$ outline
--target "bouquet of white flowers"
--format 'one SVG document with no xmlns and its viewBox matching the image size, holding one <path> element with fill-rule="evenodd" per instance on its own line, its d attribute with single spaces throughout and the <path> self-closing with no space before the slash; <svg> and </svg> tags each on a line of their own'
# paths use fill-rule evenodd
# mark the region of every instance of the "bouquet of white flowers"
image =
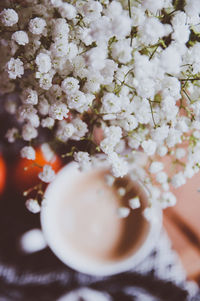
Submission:
<svg viewBox="0 0 200 301">
<path fill-rule="evenodd" d="M 200 10 L 200 0 L 117 0 L 113 1 L 103 0 L 68 0 L 29 0 L 17 1 L 7 0 L 1 1 L 0 26 L 0 93 L 5 96 L 5 109 L 18 121 L 19 127 L 9 128 L 6 135 L 9 142 L 13 143 L 18 139 L 24 139 L 25 145 L 20 152 L 22 156 L 32 161 L 35 157 L 35 148 L 40 127 L 48 128 L 55 140 L 65 144 L 70 140 L 87 140 L 90 146 L 84 153 L 75 147 L 63 156 L 73 156 L 83 169 L 93 164 L 95 154 L 103 152 L 111 167 L 114 177 L 122 177 L 127 174 L 130 166 L 137 166 L 134 171 L 147 185 L 154 200 L 158 198 L 163 207 L 175 204 L 175 196 L 169 191 L 170 183 L 177 188 L 183 184 L 199 170 L 200 164 Z M 173 174 L 167 174 L 163 169 L 162 157 L 168 156 L 173 167 Z M 39 177 L 47 182 L 53 178 L 52 170 L 47 165 Z M 148 155 L 144 165 L 137 165 L 136 153 L 139 149 Z"/>
</svg>

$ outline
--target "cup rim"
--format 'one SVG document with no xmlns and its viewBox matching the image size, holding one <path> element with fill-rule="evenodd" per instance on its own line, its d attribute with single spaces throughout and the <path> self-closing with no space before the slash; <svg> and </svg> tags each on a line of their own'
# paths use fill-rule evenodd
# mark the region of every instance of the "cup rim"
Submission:
<svg viewBox="0 0 200 301">
<path fill-rule="evenodd" d="M 121 273 L 134 268 L 147 257 L 155 246 L 155 245 L 160 233 L 162 225 L 162 211 L 159 205 L 153 207 L 154 213 L 156 218 L 153 218 L 149 223 L 149 228 L 146 237 L 140 247 L 131 255 L 125 258 L 115 262 L 109 262 L 103 263 L 88 259 L 84 256 L 82 256 L 67 244 L 63 242 L 58 233 L 53 225 L 53 221 L 52 219 L 55 207 L 54 197 L 56 197 L 55 192 L 55 186 L 57 189 L 64 184 L 68 181 L 68 186 L 72 183 L 74 178 L 78 176 L 82 176 L 82 172 L 80 172 L 78 164 L 73 161 L 62 168 L 56 175 L 55 179 L 47 187 L 44 195 L 45 201 L 45 205 L 42 205 L 40 217 L 41 225 L 44 236 L 48 245 L 53 252 L 63 263 L 79 272 L 90 275 L 97 276 L 108 276 Z M 137 183 L 144 190 L 148 198 L 149 193 L 146 187 L 140 181 L 132 180 L 132 181 Z M 102 167 L 97 169 L 105 169 L 105 165 Z"/>
</svg>

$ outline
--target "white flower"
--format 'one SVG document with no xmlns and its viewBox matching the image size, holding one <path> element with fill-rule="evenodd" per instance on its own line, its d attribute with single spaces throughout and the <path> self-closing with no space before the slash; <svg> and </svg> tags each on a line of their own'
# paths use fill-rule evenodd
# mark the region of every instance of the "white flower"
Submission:
<svg viewBox="0 0 200 301">
<path fill-rule="evenodd" d="M 61 102 L 57 102 L 53 104 L 52 104 L 49 109 L 49 116 L 54 119 L 61 120 L 63 120 L 63 118 L 67 118 L 69 110 L 68 111 L 67 105 Z"/>
<path fill-rule="evenodd" d="M 161 201 L 162 208 L 171 207 L 169 206 L 174 206 L 176 203 L 176 198 L 174 194 L 170 192 L 164 192 L 162 195 L 162 203 Z"/>
<path fill-rule="evenodd" d="M 160 172 L 163 168 L 163 163 L 162 163 L 158 161 L 153 161 L 155 162 L 152 162 L 149 169 L 150 173 L 155 173 Z"/>
<path fill-rule="evenodd" d="M 157 1 L 151 0 L 144 0 L 143 3 L 142 3 L 145 9 L 149 10 L 155 14 L 158 10 L 161 10 L 164 6 L 165 0 L 155 0 Z"/>
<path fill-rule="evenodd" d="M 153 140 L 149 139 L 147 140 L 146 140 L 142 142 L 142 146 L 146 154 L 150 156 L 153 155 L 154 155 L 154 154 L 156 150 L 156 144 Z"/>
<path fill-rule="evenodd" d="M 167 25 L 163 25 L 157 18 L 153 17 L 147 17 L 145 21 L 140 27 L 139 25 L 139 33 L 141 42 L 145 44 L 146 45 L 152 44 L 156 44 L 156 43 L 158 40 L 171 32 L 171 26 Z"/>
<path fill-rule="evenodd" d="M 121 99 L 114 94 L 112 93 L 105 93 L 101 100 L 102 102 L 102 107 L 101 111 L 104 113 L 117 113 L 121 111 Z"/>
<path fill-rule="evenodd" d="M 133 50 L 131 46 L 130 45 L 130 40 L 128 39 L 126 40 L 121 40 L 115 43 L 113 43 L 112 47 L 111 54 L 113 58 L 113 59 L 117 60 L 121 63 L 128 63 L 132 58 L 132 50 Z"/>
<path fill-rule="evenodd" d="M 165 184 L 167 182 L 168 178 L 167 174 L 166 173 L 161 171 L 162 172 L 158 172 L 156 176 L 156 178 L 157 182 L 161 184 Z"/>
<path fill-rule="evenodd" d="M 176 174 L 172 177 L 172 181 L 171 182 L 174 187 L 177 188 L 181 186 L 186 183 L 186 179 L 183 173 L 181 172 L 180 172 Z"/>
<path fill-rule="evenodd" d="M 8 100 L 7 98 L 4 106 L 6 111 L 10 114 L 15 114 L 17 110 L 17 104 L 15 100 L 16 99 L 8 98 Z"/>
<path fill-rule="evenodd" d="M 166 155 L 168 151 L 168 148 L 166 146 L 162 145 L 158 146 L 157 150 L 157 154 L 162 157 Z"/>
<path fill-rule="evenodd" d="M 31 212 L 35 214 L 40 212 L 41 208 L 37 200 L 35 199 L 30 198 L 30 199 L 27 200 L 25 204 L 27 209 Z"/>
<path fill-rule="evenodd" d="M 39 180 L 40 178 L 43 182 L 48 183 L 54 180 L 55 176 L 55 172 L 54 171 L 50 165 L 47 164 L 43 166 L 43 171 L 38 174 Z"/>
<path fill-rule="evenodd" d="M 40 79 L 39 80 L 39 84 L 41 88 L 45 90 L 49 90 L 51 88 L 52 84 L 52 80 L 53 74 L 47 73 L 36 72 L 36 76 L 35 74 L 36 78 Z"/>
<path fill-rule="evenodd" d="M 129 132 L 130 131 L 132 131 L 137 128 L 138 124 L 138 122 L 135 116 L 131 115 L 129 115 L 123 119 L 119 121 L 120 124 L 123 129 Z"/>
<path fill-rule="evenodd" d="M 55 7 L 57 8 L 63 4 L 62 1 L 63 0 L 50 0 L 50 1 L 54 8 Z"/>
<path fill-rule="evenodd" d="M 132 209 L 136 209 L 140 207 L 141 205 L 140 200 L 138 196 L 135 197 L 130 199 L 129 201 L 129 205 L 131 208 Z"/>
<path fill-rule="evenodd" d="M 112 170 L 113 175 L 116 177 L 122 177 L 127 174 L 128 170 L 128 164 L 126 160 L 121 157 L 121 158 L 116 154 L 118 153 L 113 152 L 108 155 L 108 160 L 111 164 Z"/>
<path fill-rule="evenodd" d="M 73 94 L 67 99 L 68 107 L 71 109 L 73 109 L 81 113 L 88 110 L 90 105 L 91 105 L 93 100 L 94 100 L 95 96 L 91 94 L 84 94 L 83 92 L 79 91 L 77 91 L 77 92 Z"/>
<path fill-rule="evenodd" d="M 95 20 L 101 16 L 102 8 L 102 4 L 96 1 L 90 0 L 88 1 L 78 1 L 76 4 L 77 9 L 80 14 L 83 15 L 85 20 L 90 21 Z"/>
<path fill-rule="evenodd" d="M 47 99 L 46 98 L 42 98 L 39 103 L 38 106 L 38 110 L 40 114 L 44 116 L 48 114 L 49 110 L 49 104 Z"/>
<path fill-rule="evenodd" d="M 195 17 L 196 15 L 199 16 L 200 8 L 200 4 L 198 0 L 186 0 L 186 4 L 184 8 L 185 12 L 191 17 Z"/>
<path fill-rule="evenodd" d="M 16 79 L 18 77 L 22 78 L 21 77 L 24 73 L 24 68 L 23 63 L 18 57 L 17 59 L 11 58 L 7 64 L 7 68 L 8 74 L 10 79 Z"/>
<path fill-rule="evenodd" d="M 15 10 L 8 8 L 9 9 L 5 9 L 0 13 L 0 17 L 2 24 L 3 22 L 3 25 L 10 27 L 17 23 L 18 21 L 18 15 Z"/>
<path fill-rule="evenodd" d="M 112 187 L 113 183 L 114 185 L 115 179 L 112 175 L 108 174 L 106 174 L 104 178 L 107 185 L 111 187 Z"/>
<path fill-rule="evenodd" d="M 177 148 L 176 151 L 176 157 L 177 159 L 181 159 L 181 158 L 185 157 L 186 153 L 186 150 L 182 148 Z"/>
<path fill-rule="evenodd" d="M 178 130 L 171 128 L 169 131 L 168 138 L 167 136 L 166 142 L 168 147 L 172 147 L 179 143 L 181 143 L 181 132 Z"/>
<path fill-rule="evenodd" d="M 23 103 L 26 104 L 36 105 L 38 102 L 38 96 L 37 91 L 30 89 L 32 88 L 29 88 L 25 89 L 22 93 L 21 98 Z"/>
<path fill-rule="evenodd" d="M 37 35 L 38 35 L 42 34 L 46 26 L 46 21 L 44 19 L 37 17 L 35 18 L 30 20 L 29 25 L 29 31 L 34 34 Z"/>
<path fill-rule="evenodd" d="M 180 70 L 180 66 L 182 61 L 181 60 L 181 56 L 180 54 L 174 46 L 169 46 L 161 53 L 161 57 L 160 60 L 161 66 L 165 71 L 167 73 L 173 74 L 177 74 Z"/>
<path fill-rule="evenodd" d="M 26 146 L 22 148 L 20 152 L 22 158 L 25 158 L 29 160 L 35 160 L 35 151 L 33 147 L 29 146 Z"/>
<path fill-rule="evenodd" d="M 36 129 L 29 123 L 28 123 L 24 125 L 22 129 L 22 136 L 25 141 L 29 141 L 37 137 L 38 133 Z"/>
<path fill-rule="evenodd" d="M 63 92 L 64 92 L 69 96 L 76 93 L 79 89 L 79 82 L 76 78 L 72 77 L 67 77 L 67 78 L 63 80 L 61 85 Z"/>
<path fill-rule="evenodd" d="M 125 196 L 126 192 L 126 189 L 124 187 L 120 187 L 120 189 L 119 187 L 117 191 L 119 195 L 121 197 Z"/>
<path fill-rule="evenodd" d="M 80 138 L 84 137 L 87 132 L 88 132 L 88 128 L 86 123 L 84 122 L 79 118 L 76 118 L 72 120 L 72 123 L 75 128 L 75 132 L 71 138 L 74 140 L 80 140 Z"/>
<path fill-rule="evenodd" d="M 19 31 L 15 31 L 17 32 L 13 33 L 11 39 L 12 37 L 12 41 L 13 39 L 17 44 L 25 46 L 23 45 L 25 45 L 29 42 L 29 38 L 27 33 L 25 31 L 21 31 L 21 30 Z"/>
<path fill-rule="evenodd" d="M 118 207 L 117 214 L 119 218 L 124 218 L 128 217 L 128 216 L 130 213 L 130 208 L 126 207 L 120 207 L 119 209 Z"/>
<path fill-rule="evenodd" d="M 58 10 L 59 10 L 60 14 L 61 14 L 62 18 L 68 18 L 66 19 L 71 20 L 75 18 L 77 13 L 76 10 L 76 8 L 72 5 L 68 3 L 62 3 Z"/>
<path fill-rule="evenodd" d="M 44 73 L 46 73 L 50 71 L 51 69 L 51 59 L 49 55 L 44 53 L 39 53 L 36 57 L 36 58 L 35 62 L 38 67 L 39 72 Z"/>
<path fill-rule="evenodd" d="M 74 124 L 68 123 L 63 120 L 59 124 L 58 130 L 56 132 L 56 136 L 60 141 L 65 142 L 70 138 L 72 137 L 76 130 L 74 126 L 72 125 Z"/>
<path fill-rule="evenodd" d="M 59 41 L 57 42 L 64 40 L 62 41 L 67 41 L 68 37 L 69 29 L 69 27 L 65 19 L 63 18 L 59 18 L 54 20 L 54 26 L 52 34 L 54 42 L 55 41 Z"/>
<path fill-rule="evenodd" d="M 9 143 L 11 143 L 15 142 L 15 141 L 17 137 L 19 132 L 18 129 L 13 127 L 14 128 L 8 129 L 8 131 L 6 133 L 5 137 L 6 137 Z"/>
<path fill-rule="evenodd" d="M 49 117 L 42 119 L 41 124 L 42 127 L 45 128 L 49 128 L 49 129 L 53 128 L 54 124 L 55 124 L 55 120 L 53 118 Z"/>
<path fill-rule="evenodd" d="M 44 157 L 46 161 L 50 162 L 54 162 L 56 159 L 55 153 L 54 152 L 48 143 L 43 143 L 41 146 L 41 150 Z"/>
<path fill-rule="evenodd" d="M 86 152 L 78 151 L 80 152 L 75 152 L 74 155 L 74 160 L 79 163 L 80 169 L 84 171 L 86 171 L 90 169 L 91 167 L 91 159 L 88 153 Z"/>
<path fill-rule="evenodd" d="M 157 128 L 152 130 L 151 132 L 151 136 L 154 141 L 158 141 L 158 142 L 162 141 L 167 138 L 169 131 L 169 126 L 167 125 L 162 125 L 161 127 L 157 127 Z"/>
<path fill-rule="evenodd" d="M 147 221 L 151 222 L 155 217 L 154 214 L 155 216 L 155 211 L 152 209 L 154 208 L 148 207 L 144 209 L 143 214 L 143 215 Z"/>
<path fill-rule="evenodd" d="M 119 143 L 122 136 L 122 131 L 120 127 L 118 126 L 109 126 L 111 127 L 106 127 L 104 131 L 105 138 L 101 141 L 100 146 L 103 152 L 107 154 L 112 153 L 114 149 L 115 146 Z"/>
</svg>

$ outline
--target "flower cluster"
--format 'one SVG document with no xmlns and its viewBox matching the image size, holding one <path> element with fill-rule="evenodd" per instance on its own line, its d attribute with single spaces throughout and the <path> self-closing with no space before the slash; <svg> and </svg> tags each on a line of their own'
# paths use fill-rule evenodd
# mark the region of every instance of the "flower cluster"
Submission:
<svg viewBox="0 0 200 301">
<path fill-rule="evenodd" d="M 13 142 L 17 139 L 22 139 L 27 143 L 21 152 L 22 157 L 34 158 L 34 145 L 42 128 L 50 130 L 56 141 L 66 144 L 70 141 L 88 140 L 90 147 L 86 152 L 73 148 L 72 155 L 82 168 L 86 169 L 93 163 L 92 158 L 96 153 L 103 152 L 112 168 L 113 176 L 121 177 L 128 173 L 131 160 L 137 150 L 143 151 L 148 157 L 145 165 L 135 169 L 135 173 L 151 188 L 152 200 L 158 198 L 164 208 L 175 203 L 175 197 L 169 190 L 171 184 L 177 188 L 183 184 L 200 169 L 200 44 L 199 40 L 200 28 L 200 0 L 175 1 L 169 0 L 145 0 L 141 1 L 133 0 L 98 1 L 88 0 L 65 1 L 61 0 L 25 0 L 23 1 L 6 1 L 5 7 L 0 14 L 0 50 L 2 55 L 0 65 L 0 93 L 6 96 L 5 108 L 19 123 L 19 128 L 8 129 L 6 136 L 9 142 Z M 163 161 L 163 157 L 168 157 L 173 167 L 173 174 L 167 173 Z M 39 176 L 41 178 L 53 178 L 53 172 L 46 166 Z M 18 99 L 12 97 L 17 92 Z M 133 206 L 137 206 L 137 202 L 133 201 Z"/>
</svg>

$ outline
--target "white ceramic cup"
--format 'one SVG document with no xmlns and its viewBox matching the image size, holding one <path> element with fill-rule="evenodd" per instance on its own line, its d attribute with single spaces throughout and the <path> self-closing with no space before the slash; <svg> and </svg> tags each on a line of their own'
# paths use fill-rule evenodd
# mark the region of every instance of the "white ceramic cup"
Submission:
<svg viewBox="0 0 200 301">
<path fill-rule="evenodd" d="M 62 236 L 59 232 L 56 225 L 56 218 L 55 213 L 61 199 L 59 196 L 66 192 L 70 187 L 76 183 L 77 179 L 83 175 L 79 169 L 77 163 L 72 162 L 60 170 L 56 176 L 55 180 L 49 184 L 44 195 L 45 199 L 45 204 L 42 208 L 41 213 L 41 224 L 45 239 L 50 248 L 61 261 L 70 267 L 80 272 L 91 275 L 100 276 L 107 276 L 120 273 L 132 269 L 146 258 L 155 246 L 161 230 L 162 222 L 162 215 L 161 210 L 158 206 L 153 209 L 155 218 L 150 221 L 149 229 L 143 244 L 132 254 L 127 258 L 116 261 L 101 263 L 103 262 L 97 262 L 93 259 L 87 258 L 75 250 L 70 244 L 66 244 L 66 240 L 64 241 Z M 141 187 L 148 196 L 148 192 L 140 182 Z"/>
</svg>

